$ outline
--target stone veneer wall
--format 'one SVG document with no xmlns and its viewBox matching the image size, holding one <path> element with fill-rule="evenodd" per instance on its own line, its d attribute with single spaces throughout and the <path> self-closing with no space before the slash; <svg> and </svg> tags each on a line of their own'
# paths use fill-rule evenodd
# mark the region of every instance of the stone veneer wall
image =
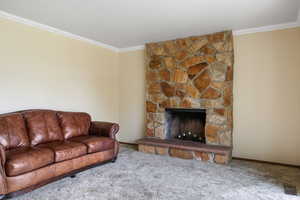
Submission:
<svg viewBox="0 0 300 200">
<path fill-rule="evenodd" d="M 233 62 L 233 39 L 231 30 L 208 35 L 179 39 L 155 43 L 146 44 L 146 68 L 147 66 L 146 75 L 146 136 L 165 139 L 166 135 L 165 126 L 165 108 L 200 108 L 207 109 L 207 114 L 205 131 L 206 143 L 211 144 L 228 146 L 232 146 L 232 131 L 233 127 L 232 110 Z"/>
</svg>

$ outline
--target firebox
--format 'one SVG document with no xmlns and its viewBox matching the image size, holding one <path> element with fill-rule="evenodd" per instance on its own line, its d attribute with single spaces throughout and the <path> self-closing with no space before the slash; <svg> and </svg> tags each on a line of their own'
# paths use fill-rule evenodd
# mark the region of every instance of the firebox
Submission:
<svg viewBox="0 0 300 200">
<path fill-rule="evenodd" d="M 166 139 L 190 140 L 193 141 L 198 142 L 205 143 L 205 128 L 206 114 L 206 110 L 204 109 L 185 109 L 167 108 L 165 114 L 166 112 Z"/>
</svg>

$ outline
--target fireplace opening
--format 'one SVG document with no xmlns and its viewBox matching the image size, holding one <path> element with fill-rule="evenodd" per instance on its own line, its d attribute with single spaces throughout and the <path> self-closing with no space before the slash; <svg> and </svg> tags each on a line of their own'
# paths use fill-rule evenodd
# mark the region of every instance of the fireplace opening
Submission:
<svg viewBox="0 0 300 200">
<path fill-rule="evenodd" d="M 205 128 L 206 114 L 206 110 L 204 109 L 177 109 L 167 108 L 166 111 L 166 139 L 190 140 L 193 141 L 198 142 L 205 143 Z"/>
</svg>

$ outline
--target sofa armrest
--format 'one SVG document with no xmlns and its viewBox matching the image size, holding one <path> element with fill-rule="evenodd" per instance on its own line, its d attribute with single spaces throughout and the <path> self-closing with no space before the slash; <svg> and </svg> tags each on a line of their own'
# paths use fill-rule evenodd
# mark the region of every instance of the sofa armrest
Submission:
<svg viewBox="0 0 300 200">
<path fill-rule="evenodd" d="M 116 139 L 115 135 L 118 133 L 119 129 L 119 125 L 115 123 L 106 122 L 94 121 L 92 123 L 91 121 L 90 134 L 91 135 L 96 135 L 100 136 L 109 137 L 113 139 Z"/>
<path fill-rule="evenodd" d="M 7 193 L 7 183 L 6 179 L 5 166 L 6 158 L 5 151 L 4 147 L 0 144 L 0 194 L 2 195 Z"/>
</svg>

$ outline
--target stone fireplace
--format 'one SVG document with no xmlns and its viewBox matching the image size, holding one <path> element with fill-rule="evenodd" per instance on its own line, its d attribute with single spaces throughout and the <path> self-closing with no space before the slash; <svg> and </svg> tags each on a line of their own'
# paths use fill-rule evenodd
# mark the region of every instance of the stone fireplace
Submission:
<svg viewBox="0 0 300 200">
<path fill-rule="evenodd" d="M 197 36 L 155 43 L 146 44 L 146 134 L 146 139 L 139 141 L 140 150 L 145 152 L 160 153 L 164 152 L 170 155 L 181 154 L 186 158 L 194 158 L 204 160 L 209 160 L 221 163 L 226 163 L 231 159 L 233 118 L 232 117 L 232 94 L 233 72 L 233 40 L 231 31 L 227 31 L 201 36 Z M 169 145 L 173 143 L 178 146 Z M 152 141 L 157 141 L 157 145 Z M 168 148 L 163 150 L 160 148 Z M 220 151 L 222 148 L 224 152 Z"/>
</svg>

